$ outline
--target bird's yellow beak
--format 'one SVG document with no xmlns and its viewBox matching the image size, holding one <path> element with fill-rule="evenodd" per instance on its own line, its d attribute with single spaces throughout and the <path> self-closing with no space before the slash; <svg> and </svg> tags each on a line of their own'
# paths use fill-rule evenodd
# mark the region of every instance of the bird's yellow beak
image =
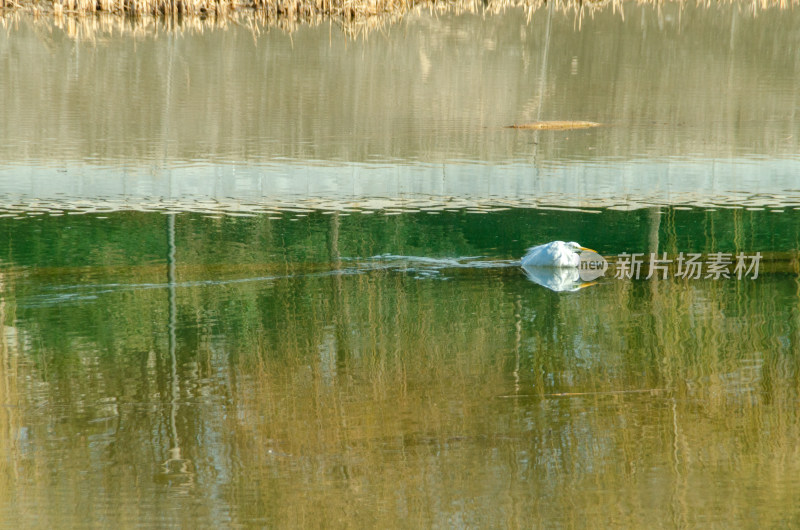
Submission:
<svg viewBox="0 0 800 530">
<path fill-rule="evenodd" d="M 599 254 L 598 252 L 592 249 L 585 247 L 579 247 L 581 251 L 589 251 L 594 253 Z"/>
</svg>

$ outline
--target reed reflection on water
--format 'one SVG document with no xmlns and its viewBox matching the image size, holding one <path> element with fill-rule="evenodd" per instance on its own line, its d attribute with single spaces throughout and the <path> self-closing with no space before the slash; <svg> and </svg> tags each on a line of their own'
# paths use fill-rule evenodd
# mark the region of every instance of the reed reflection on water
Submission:
<svg viewBox="0 0 800 530">
<path fill-rule="evenodd" d="M 132 39 L 111 34 L 88 40 L 73 39 L 42 21 L 23 17 L 0 34 L 0 65 L 3 69 L 0 159 L 10 163 L 69 171 L 76 166 L 123 167 L 129 173 L 167 172 L 171 168 L 217 166 L 282 165 L 286 162 L 367 163 L 474 161 L 496 164 L 520 160 L 536 164 L 666 159 L 696 161 L 702 158 L 794 157 L 797 153 L 798 57 L 797 10 L 766 9 L 753 15 L 731 3 L 712 7 L 669 1 L 657 7 L 629 2 L 586 19 L 578 32 L 574 16 L 537 12 L 529 22 L 521 9 L 486 18 L 475 14 L 431 16 L 422 12 L 408 17 L 382 37 L 353 41 L 333 35 L 325 28 L 304 28 L 289 37 L 277 31 L 257 34 L 237 25 L 225 29 L 147 34 Z M 518 131 L 504 126 L 540 120 L 586 120 L 603 123 L 603 127 L 579 131 Z"/>
<path fill-rule="evenodd" d="M 332 215 L 302 213 L 244 218 L 128 212 L 1 220 L 4 237 L 2 427 L 2 520 L 25 526 L 103 521 L 119 524 L 248 524 L 275 526 L 397 526 L 518 526 L 585 525 L 600 518 L 609 525 L 748 523 L 781 524 L 791 518 L 799 483 L 794 441 L 798 434 L 797 395 L 798 291 L 796 248 L 798 216 L 793 213 L 680 210 L 587 213 L 520 209 L 479 215 L 466 212 Z M 513 261 L 526 247 L 570 225 L 567 237 L 594 245 L 605 254 L 648 247 L 655 235 L 660 248 L 703 252 L 756 249 L 772 233 L 771 247 L 786 257 L 754 281 L 677 280 L 628 281 L 609 279 L 574 293 L 556 293 L 532 283 Z"/>
<path fill-rule="evenodd" d="M 600 11 L 576 30 L 574 17 L 538 11 L 530 21 L 520 9 L 495 16 L 413 14 L 393 28 L 389 35 L 354 42 L 318 28 L 304 28 L 289 37 L 277 31 L 258 34 L 237 25 L 195 32 L 186 30 L 75 39 L 39 19 L 21 17 L 0 34 L 0 101 L 0 216 L 38 210 L 172 210 L 256 214 L 290 209 L 335 210 L 543 206 L 583 208 L 677 205 L 793 208 L 800 203 L 795 177 L 800 168 L 797 122 L 799 70 L 796 10 L 765 9 L 756 16 L 733 5 L 709 7 L 672 3 L 657 7 L 627 3 L 621 9 Z M 591 120 L 603 126 L 573 131 L 512 130 L 506 126 L 539 120 Z"/>
</svg>

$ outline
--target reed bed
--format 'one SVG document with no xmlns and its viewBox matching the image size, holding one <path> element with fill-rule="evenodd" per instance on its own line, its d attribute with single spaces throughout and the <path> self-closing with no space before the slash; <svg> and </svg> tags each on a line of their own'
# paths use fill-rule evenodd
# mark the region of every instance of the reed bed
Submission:
<svg viewBox="0 0 800 530">
<path fill-rule="evenodd" d="M 77 35 L 88 34 L 97 30 L 120 29 L 138 31 L 153 29 L 204 29 L 211 25 L 244 24 L 258 33 L 262 27 L 277 27 L 290 32 L 302 25 L 318 25 L 325 20 L 340 25 L 343 31 L 351 36 L 364 35 L 374 30 L 383 28 L 395 22 L 411 11 L 422 10 L 441 12 L 496 14 L 511 8 L 523 8 L 528 18 L 543 8 L 574 16 L 579 27 L 582 19 L 598 10 L 611 9 L 624 16 L 622 8 L 624 0 L 275 0 L 0 0 L 0 24 L 7 27 L 14 14 L 29 13 L 35 16 L 52 16 L 57 26 Z M 711 8 L 720 3 L 738 4 L 743 11 L 756 13 L 760 10 L 776 8 L 787 9 L 800 4 L 800 0 L 695 0 L 696 5 Z M 659 8 L 664 2 L 660 0 L 630 0 L 640 4 L 651 4 Z M 682 0 L 666 0 L 683 4 Z"/>
</svg>

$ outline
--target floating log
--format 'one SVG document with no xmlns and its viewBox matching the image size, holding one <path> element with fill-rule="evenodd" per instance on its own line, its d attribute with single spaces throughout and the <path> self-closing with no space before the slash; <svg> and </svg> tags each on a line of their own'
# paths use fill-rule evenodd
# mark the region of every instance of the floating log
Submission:
<svg viewBox="0 0 800 530">
<path fill-rule="evenodd" d="M 507 128 L 534 130 L 564 130 L 590 128 L 602 125 L 599 123 L 588 121 L 538 121 L 530 123 L 509 125 Z"/>
</svg>

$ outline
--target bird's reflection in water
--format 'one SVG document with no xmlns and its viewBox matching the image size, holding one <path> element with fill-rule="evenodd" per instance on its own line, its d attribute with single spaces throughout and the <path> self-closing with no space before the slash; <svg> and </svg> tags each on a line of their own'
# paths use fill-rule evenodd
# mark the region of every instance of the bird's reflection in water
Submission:
<svg viewBox="0 0 800 530">
<path fill-rule="evenodd" d="M 551 267 L 529 266 L 522 266 L 528 279 L 537 284 L 556 292 L 569 291 L 576 291 L 589 286 L 597 284 L 595 282 L 586 282 L 581 279 L 578 269 L 573 267 Z"/>
</svg>

